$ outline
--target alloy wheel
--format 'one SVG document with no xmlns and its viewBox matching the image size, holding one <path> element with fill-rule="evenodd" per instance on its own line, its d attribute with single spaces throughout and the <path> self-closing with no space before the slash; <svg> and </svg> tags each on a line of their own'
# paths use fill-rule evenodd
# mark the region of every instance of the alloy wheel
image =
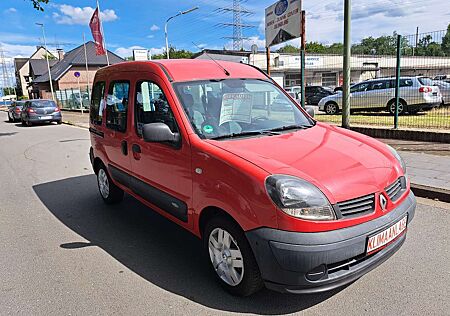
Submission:
<svg viewBox="0 0 450 316">
<path fill-rule="evenodd" d="M 242 254 L 236 241 L 230 233 L 221 228 L 215 228 L 209 235 L 208 245 L 210 258 L 214 268 L 219 277 L 226 283 L 231 286 L 237 286 L 242 281 L 244 274 L 244 263 Z"/>
<path fill-rule="evenodd" d="M 331 115 L 336 113 L 337 112 L 337 108 L 335 104 L 333 103 L 329 103 L 331 104 L 327 104 L 326 109 L 326 113 Z"/>
<path fill-rule="evenodd" d="M 403 112 L 404 108 L 404 106 L 402 102 L 399 102 L 398 109 L 398 114 L 404 113 Z M 391 113 L 394 114 L 395 114 L 396 104 L 394 101 L 391 105 Z"/>
<path fill-rule="evenodd" d="M 98 183 L 100 192 L 103 198 L 107 199 L 109 195 L 109 181 L 105 171 L 103 170 L 105 169 L 100 169 L 98 173 Z"/>
</svg>

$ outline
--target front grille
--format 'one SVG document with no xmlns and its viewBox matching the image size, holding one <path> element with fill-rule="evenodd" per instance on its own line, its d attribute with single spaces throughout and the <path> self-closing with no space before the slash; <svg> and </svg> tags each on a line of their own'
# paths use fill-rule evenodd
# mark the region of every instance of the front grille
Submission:
<svg viewBox="0 0 450 316">
<path fill-rule="evenodd" d="M 343 217 L 352 217 L 365 215 L 371 213 L 375 210 L 375 195 L 373 194 L 364 196 L 342 202 L 339 202 L 337 205 L 340 212 Z"/>
<path fill-rule="evenodd" d="M 391 201 L 395 202 L 402 194 L 403 192 L 406 188 L 406 181 L 404 177 L 400 177 L 393 183 L 387 187 L 386 186 L 385 191 L 389 197 Z"/>
</svg>

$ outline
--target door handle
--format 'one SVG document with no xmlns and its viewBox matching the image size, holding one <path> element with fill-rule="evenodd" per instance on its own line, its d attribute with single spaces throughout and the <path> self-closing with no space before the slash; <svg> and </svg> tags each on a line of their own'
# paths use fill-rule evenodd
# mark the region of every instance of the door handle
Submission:
<svg viewBox="0 0 450 316">
<path fill-rule="evenodd" d="M 128 141 L 124 140 L 121 142 L 121 146 L 122 154 L 126 156 L 128 155 L 128 149 L 127 142 Z"/>
<path fill-rule="evenodd" d="M 135 144 L 134 145 L 133 143 L 132 148 L 133 153 L 141 153 L 141 147 L 139 145 Z"/>
<path fill-rule="evenodd" d="M 132 147 L 133 156 L 135 160 L 140 160 L 141 156 L 141 147 L 139 145 L 135 144 L 133 144 Z"/>
</svg>

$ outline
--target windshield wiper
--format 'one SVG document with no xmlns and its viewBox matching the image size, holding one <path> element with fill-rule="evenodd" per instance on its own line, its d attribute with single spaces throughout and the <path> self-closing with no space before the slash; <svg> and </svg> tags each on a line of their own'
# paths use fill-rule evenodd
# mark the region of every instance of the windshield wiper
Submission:
<svg viewBox="0 0 450 316">
<path fill-rule="evenodd" d="M 262 130 L 264 131 L 247 131 L 238 133 L 234 133 L 222 135 L 210 138 L 210 139 L 215 140 L 229 138 L 233 138 L 249 136 L 260 135 L 276 135 L 278 134 L 273 132 L 275 131 L 266 131 Z"/>
<path fill-rule="evenodd" d="M 313 125 L 287 125 L 283 126 L 267 130 L 264 132 L 274 132 L 290 130 L 297 129 L 305 129 L 313 127 Z"/>
</svg>

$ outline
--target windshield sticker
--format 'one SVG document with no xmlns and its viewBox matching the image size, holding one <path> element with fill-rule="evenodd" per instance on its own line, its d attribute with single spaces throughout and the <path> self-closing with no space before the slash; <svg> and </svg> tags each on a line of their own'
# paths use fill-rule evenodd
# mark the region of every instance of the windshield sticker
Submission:
<svg viewBox="0 0 450 316">
<path fill-rule="evenodd" d="M 204 127 L 203 125 L 203 131 L 208 134 L 209 134 L 213 133 L 214 129 L 213 130 L 213 126 L 209 125 L 205 125 Z"/>
<path fill-rule="evenodd" d="M 248 93 L 226 93 L 223 95 L 220 115 L 219 126 L 227 122 L 235 121 L 236 122 L 251 123 L 251 117 L 253 98 L 252 94 Z"/>
</svg>

